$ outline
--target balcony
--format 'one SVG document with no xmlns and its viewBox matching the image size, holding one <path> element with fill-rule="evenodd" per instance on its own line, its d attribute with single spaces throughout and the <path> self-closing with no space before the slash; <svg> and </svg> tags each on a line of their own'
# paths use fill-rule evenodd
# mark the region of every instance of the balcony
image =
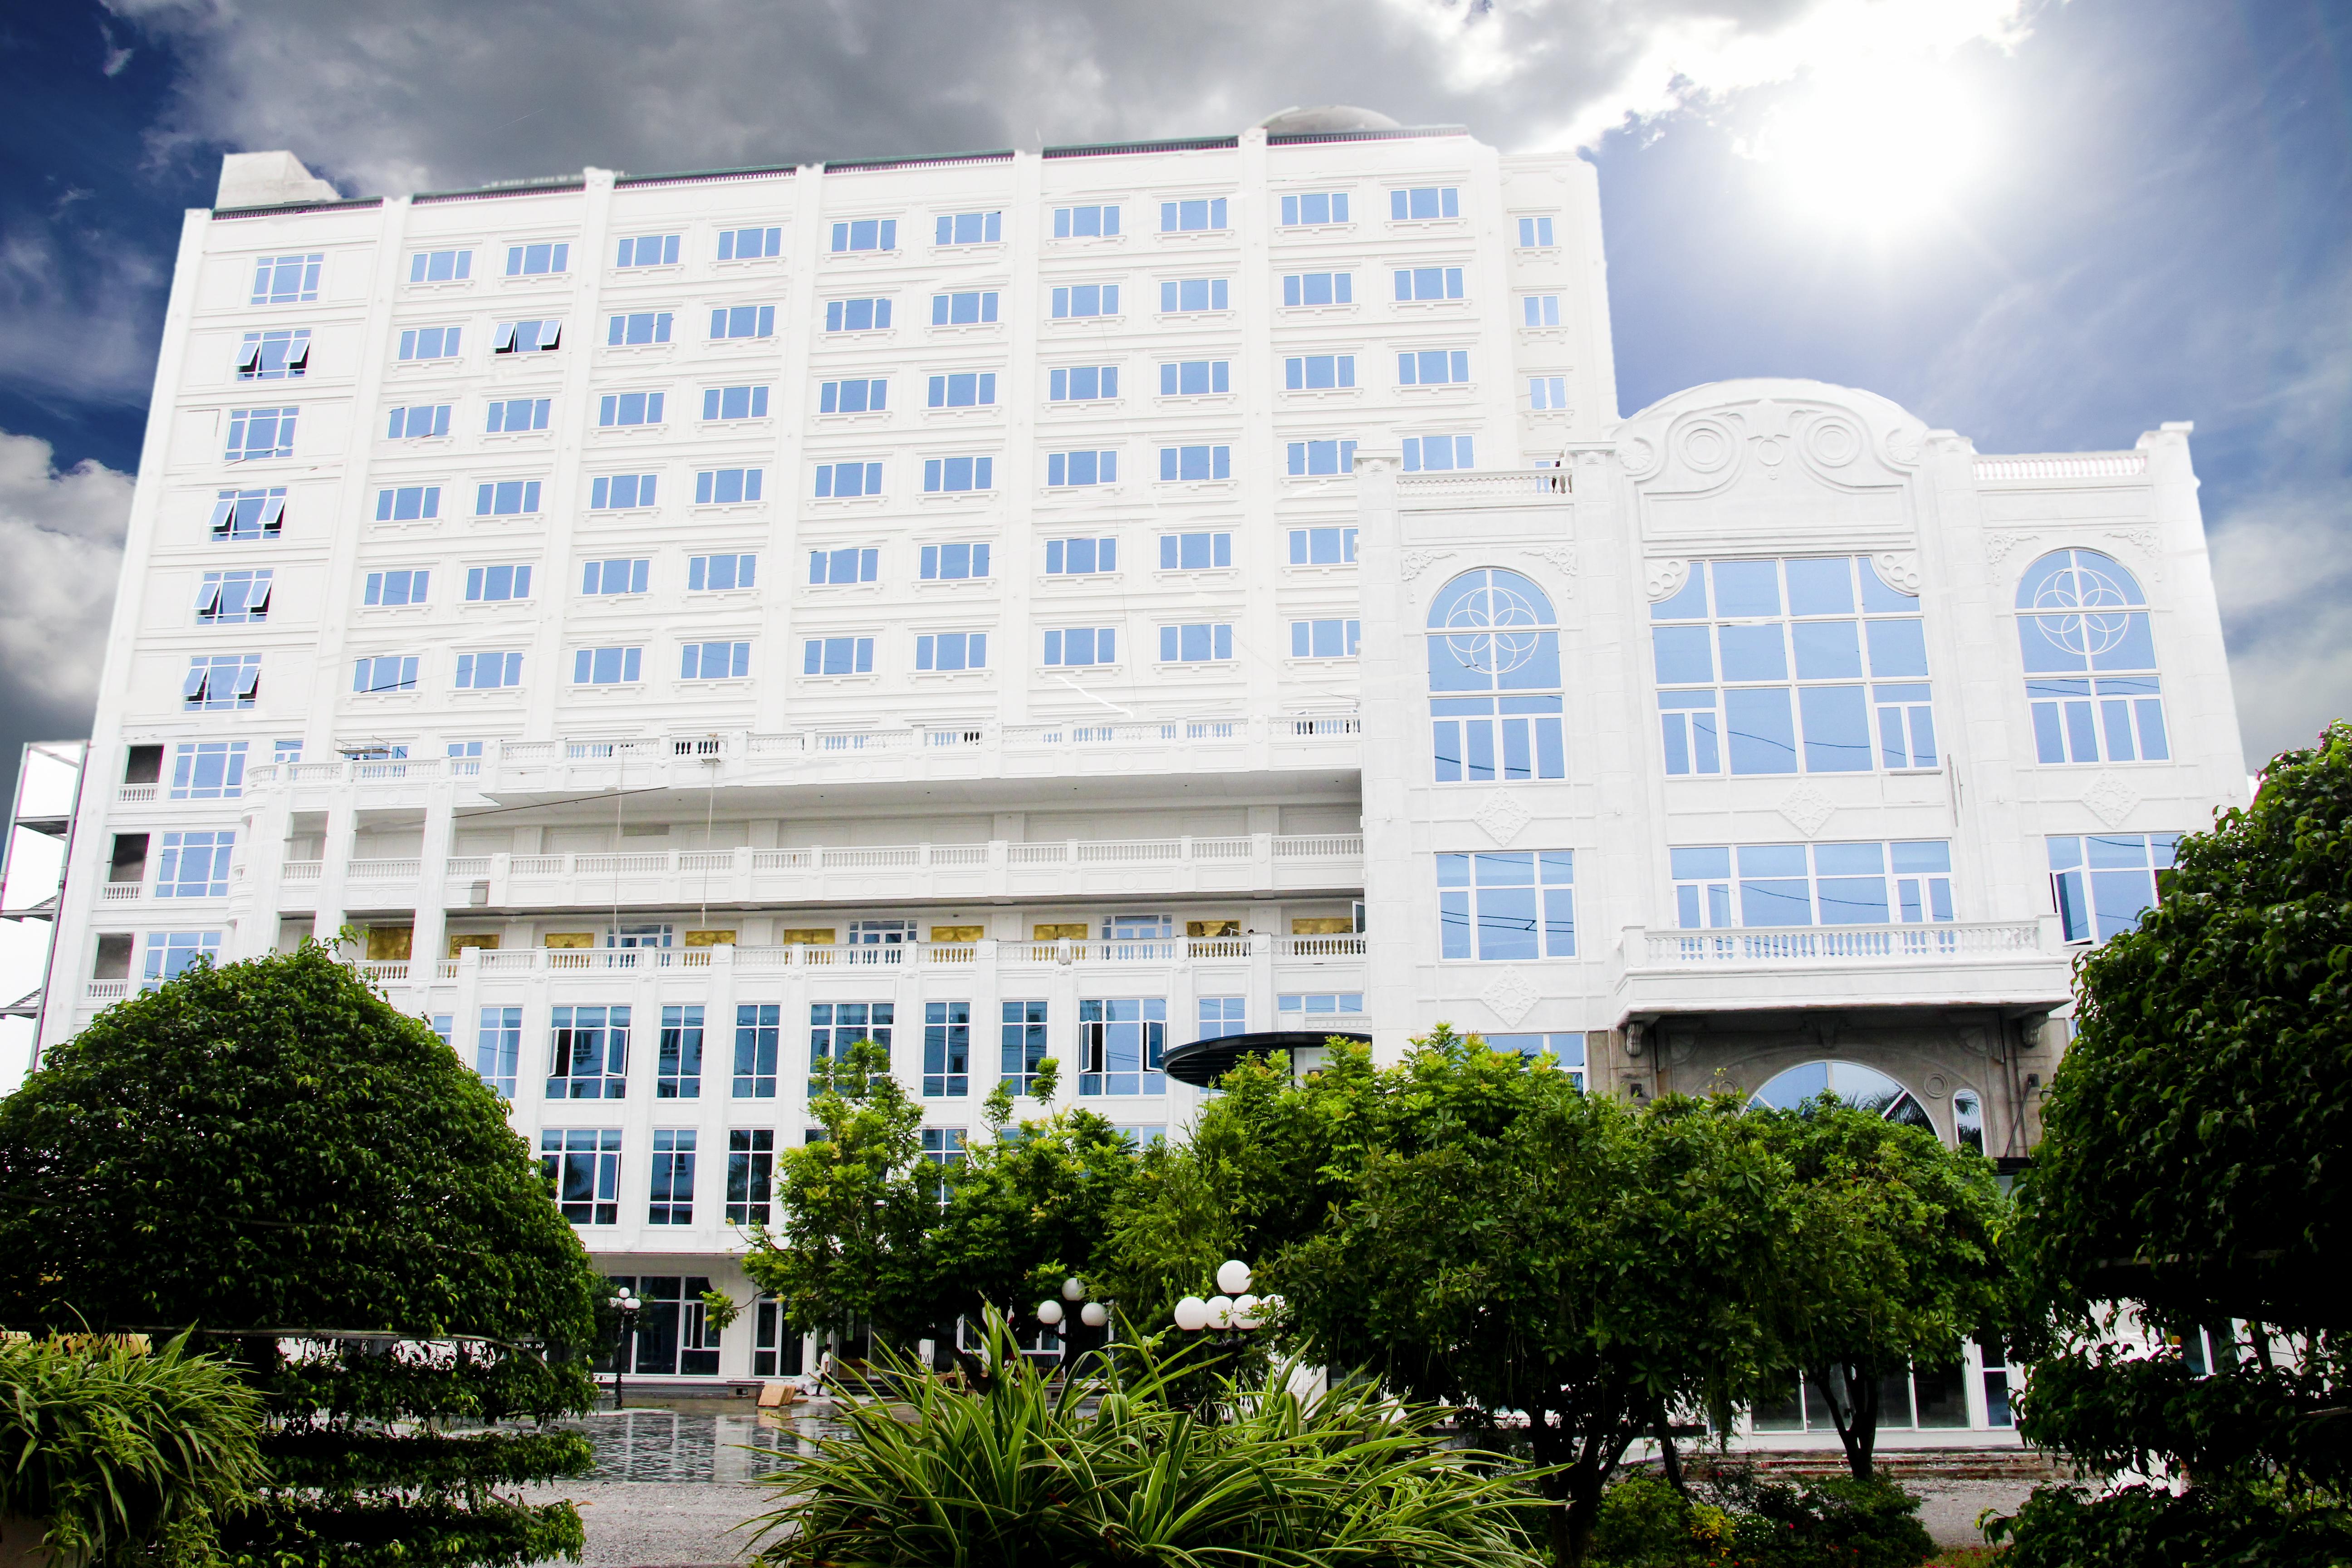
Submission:
<svg viewBox="0 0 2352 1568">
<path fill-rule="evenodd" d="M 941 972 L 966 974 L 985 967 L 1032 984 L 1054 971 L 1087 971 L 1129 977 L 1121 983 L 1164 986 L 1168 972 L 1195 964 L 1244 966 L 1262 962 L 1272 964 L 1279 985 L 1297 989 L 1361 991 L 1364 939 L 1361 935 L 1283 936 L 1261 934 L 1238 938 L 1136 940 L 983 940 L 980 942 L 680 948 L 467 949 L 454 959 L 362 961 L 358 968 L 370 978 L 386 985 L 424 985 L 467 981 L 483 987 L 539 978 L 682 979 L 746 976 L 833 975 L 885 981 Z"/>
<path fill-rule="evenodd" d="M 525 801 L 614 788 L 789 786 L 987 778 L 1356 769 L 1361 721 L 1353 714 L 1203 718 L 1003 726 L 992 721 L 965 725 L 819 729 L 768 733 L 744 731 L 500 742 L 478 758 L 352 759 L 252 764 L 246 772 L 247 790 L 354 788 L 395 805 L 444 780 L 496 799 Z"/>
<path fill-rule="evenodd" d="M 972 843 L 462 857 L 443 862 L 440 893 L 446 908 L 488 912 L 600 908 L 774 907 L 915 900 L 950 900 L 1267 893 L 1332 894 L 1354 892 L 1363 885 L 1363 847 L 1360 835 L 1258 836 L 1120 841 L 976 842 Z M 352 909 L 410 907 L 433 895 L 423 862 L 414 858 L 352 859 L 346 868 L 345 902 Z M 281 880 L 281 905 L 310 908 L 321 870 L 319 861 L 287 862 Z"/>
<path fill-rule="evenodd" d="M 1660 931 L 1625 927 L 1612 976 L 1619 1018 L 1644 1018 L 1679 1012 L 1921 1005 L 2053 1006 L 2070 994 L 2071 953 L 2060 939 L 2054 916 L 2032 921 L 1934 924 Z"/>
</svg>

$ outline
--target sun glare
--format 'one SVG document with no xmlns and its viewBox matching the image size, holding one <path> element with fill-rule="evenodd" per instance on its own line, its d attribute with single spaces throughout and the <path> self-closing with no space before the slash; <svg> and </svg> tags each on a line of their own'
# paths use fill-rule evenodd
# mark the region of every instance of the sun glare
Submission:
<svg viewBox="0 0 2352 1568">
<path fill-rule="evenodd" d="M 1912 226 L 1945 209 L 1975 171 L 1981 151 L 1982 126 L 1974 107 L 1947 73 L 1923 66 L 1910 69 L 1850 70 L 1811 79 L 1769 110 L 1749 147 L 1751 154 L 1776 173 L 1791 197 L 1814 219 L 1883 234 Z"/>
</svg>

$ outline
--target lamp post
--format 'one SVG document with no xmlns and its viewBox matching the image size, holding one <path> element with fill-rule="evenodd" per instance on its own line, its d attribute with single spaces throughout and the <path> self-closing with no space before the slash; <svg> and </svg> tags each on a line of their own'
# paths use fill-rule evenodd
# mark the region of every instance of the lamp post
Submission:
<svg viewBox="0 0 2352 1568">
<path fill-rule="evenodd" d="M 1088 1299 L 1090 1291 L 1085 1281 L 1074 1276 L 1064 1279 L 1059 1300 L 1049 1298 L 1037 1305 L 1036 1317 L 1041 1323 L 1059 1331 L 1075 1307 L 1079 1323 L 1089 1329 L 1102 1329 L 1108 1324 L 1110 1302 Z M 1073 1351 L 1076 1346 L 1075 1336 L 1065 1333 L 1066 1343 Z"/>
<path fill-rule="evenodd" d="M 1189 1294 L 1176 1304 L 1173 1315 L 1176 1327 L 1191 1333 L 1213 1329 L 1221 1332 L 1256 1331 L 1279 1313 L 1285 1302 L 1279 1295 L 1261 1297 L 1250 1293 L 1253 1274 L 1248 1265 L 1234 1258 L 1221 1263 L 1215 1276 L 1217 1293 L 1205 1299 Z"/>
<path fill-rule="evenodd" d="M 620 1317 L 623 1328 L 622 1342 L 615 1366 L 615 1411 L 624 1408 L 624 1376 L 627 1363 L 633 1360 L 636 1316 L 644 1303 L 629 1286 L 621 1286 L 608 1300 L 608 1304 Z"/>
</svg>

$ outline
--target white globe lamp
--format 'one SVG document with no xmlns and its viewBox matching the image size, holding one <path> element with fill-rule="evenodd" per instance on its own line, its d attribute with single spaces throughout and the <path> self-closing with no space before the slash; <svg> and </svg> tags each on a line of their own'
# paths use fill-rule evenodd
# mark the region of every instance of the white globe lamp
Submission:
<svg viewBox="0 0 2352 1568">
<path fill-rule="evenodd" d="M 1248 1265 L 1237 1259 L 1228 1259 L 1220 1265 L 1216 1273 L 1216 1283 L 1220 1291 L 1228 1296 L 1237 1296 L 1249 1290 L 1252 1283 L 1252 1272 Z"/>
<path fill-rule="evenodd" d="M 1223 1331 L 1232 1326 L 1233 1300 L 1229 1298 L 1222 1294 L 1210 1298 L 1206 1303 L 1208 1326 Z"/>
<path fill-rule="evenodd" d="M 1058 1300 L 1048 1299 L 1039 1304 L 1036 1314 L 1039 1321 L 1049 1326 L 1060 1325 L 1065 1315 L 1063 1304 Z"/>
<path fill-rule="evenodd" d="M 1066 1301 L 1077 1302 L 1085 1299 L 1087 1289 L 1082 1280 L 1075 1277 L 1069 1277 L 1061 1285 L 1061 1295 Z"/>
<path fill-rule="evenodd" d="M 1259 1316 L 1260 1298 L 1245 1293 L 1233 1300 L 1232 1321 L 1234 1327 L 1244 1330 L 1255 1330 L 1261 1326 L 1262 1321 Z"/>
<path fill-rule="evenodd" d="M 1101 1328 L 1108 1322 L 1108 1310 L 1104 1303 L 1091 1301 L 1085 1304 L 1080 1310 L 1080 1321 L 1089 1328 Z"/>
<path fill-rule="evenodd" d="M 1180 1329 L 1189 1332 L 1196 1332 L 1207 1328 L 1210 1317 L 1208 1304 L 1197 1296 L 1185 1296 L 1174 1307 L 1174 1320 Z"/>
</svg>

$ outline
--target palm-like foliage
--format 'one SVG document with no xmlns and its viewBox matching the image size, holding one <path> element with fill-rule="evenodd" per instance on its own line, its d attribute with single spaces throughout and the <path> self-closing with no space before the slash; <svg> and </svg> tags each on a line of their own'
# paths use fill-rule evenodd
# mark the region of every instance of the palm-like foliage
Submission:
<svg viewBox="0 0 2352 1568">
<path fill-rule="evenodd" d="M 847 1409 L 848 1436 L 830 1439 L 775 1483 L 789 1500 L 756 1521 L 762 1562 L 782 1567 L 1009 1568 L 1051 1564 L 1403 1568 L 1533 1568 L 1539 1561 L 1515 1518 L 1530 1496 L 1497 1473 L 1496 1456 L 1444 1448 L 1434 1430 L 1445 1413 L 1436 1406 L 1404 1406 L 1365 1385 L 1304 1399 L 1291 1390 L 1292 1367 L 1279 1367 L 1254 1384 L 1217 1379 L 1212 1401 L 1194 1407 L 1178 1396 L 1179 1386 L 1201 1384 L 1195 1355 L 1159 1356 L 1152 1345 L 1126 1345 L 1097 1381 L 1049 1385 L 998 1330 L 987 1358 L 996 1374 L 971 1392 L 927 1379 L 909 1364 L 887 1368 L 912 1410 L 907 1420 L 880 1398 Z"/>
<path fill-rule="evenodd" d="M 263 1473 L 257 1443 L 262 1404 L 226 1363 L 185 1353 L 185 1337 L 150 1355 L 142 1344 L 94 1337 L 83 1344 L 0 1339 L 0 1511 L 39 1521 L 50 1552 L 62 1562 L 82 1552 L 96 1563 L 133 1563 L 153 1556 L 177 1563 L 218 1561 L 215 1530 L 221 1516 L 247 1503 Z"/>
</svg>

